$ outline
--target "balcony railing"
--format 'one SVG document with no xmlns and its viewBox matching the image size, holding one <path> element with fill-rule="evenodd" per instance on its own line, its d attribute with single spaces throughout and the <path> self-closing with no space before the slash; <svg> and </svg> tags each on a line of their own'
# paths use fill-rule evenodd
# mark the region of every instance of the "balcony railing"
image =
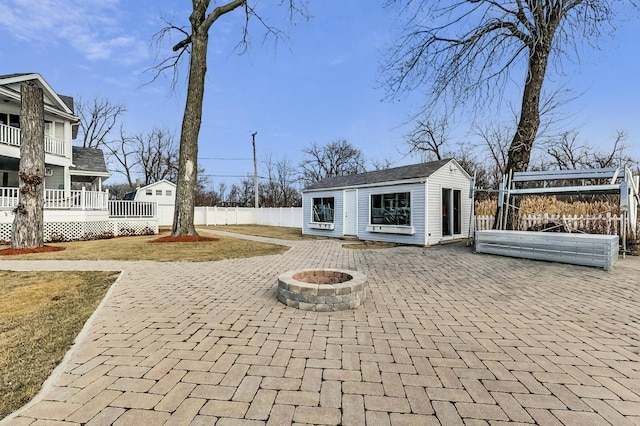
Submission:
<svg viewBox="0 0 640 426">
<path fill-rule="evenodd" d="M 157 217 L 157 203 L 155 202 L 140 201 L 120 200 L 111 200 L 109 203 L 109 216 L 112 218 L 153 218 Z"/>
<path fill-rule="evenodd" d="M 44 206 L 45 209 L 106 210 L 108 209 L 108 192 L 103 192 L 80 190 L 56 190 L 44 189 L 44 195 L 45 199 Z M 12 208 L 16 206 L 18 202 L 19 192 L 18 188 L 6 188 L 0 188 L 0 208 Z"/>
<path fill-rule="evenodd" d="M 19 147 L 21 142 L 21 130 L 16 127 L 0 124 L 0 144 L 4 144 L 12 146 Z M 45 135 L 44 140 L 44 148 L 46 153 L 62 156 L 66 156 L 64 141 L 59 140 L 49 136 Z"/>
</svg>

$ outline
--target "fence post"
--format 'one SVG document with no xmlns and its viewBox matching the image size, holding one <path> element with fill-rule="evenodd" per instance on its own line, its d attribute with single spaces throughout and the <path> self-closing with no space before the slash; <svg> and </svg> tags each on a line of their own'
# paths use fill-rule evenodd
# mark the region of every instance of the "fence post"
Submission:
<svg viewBox="0 0 640 426">
<path fill-rule="evenodd" d="M 81 193 L 81 210 L 86 210 L 86 191 L 84 186 L 82 186 Z"/>
</svg>

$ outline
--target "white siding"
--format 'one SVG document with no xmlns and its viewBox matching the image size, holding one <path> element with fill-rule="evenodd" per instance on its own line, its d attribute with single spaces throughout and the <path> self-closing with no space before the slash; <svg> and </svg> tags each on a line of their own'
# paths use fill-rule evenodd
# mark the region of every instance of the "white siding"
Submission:
<svg viewBox="0 0 640 426">
<path fill-rule="evenodd" d="M 338 190 L 334 190 L 318 191 L 303 193 L 303 208 L 302 233 L 306 235 L 310 235 L 332 237 L 343 237 L 344 203 L 343 197 L 344 191 L 341 189 Z M 322 229 L 318 229 L 310 228 L 308 224 L 312 222 L 312 202 L 313 198 L 319 198 L 334 197 L 334 230 Z"/>
<path fill-rule="evenodd" d="M 470 188 L 470 180 L 464 172 L 453 163 L 449 163 L 431 175 L 428 180 L 427 187 L 428 196 L 427 217 L 428 228 L 427 229 L 427 245 L 436 244 L 444 240 L 450 240 L 468 237 L 472 202 L 469 198 Z M 448 188 L 461 191 L 461 234 L 443 237 L 442 234 L 442 188 Z"/>
<path fill-rule="evenodd" d="M 358 194 L 358 238 L 363 240 L 401 243 L 406 244 L 425 245 L 425 183 L 417 183 L 412 184 L 379 186 L 364 188 L 360 188 Z M 367 232 L 367 226 L 371 225 L 370 213 L 371 199 L 371 195 L 376 194 L 403 193 L 401 192 L 410 192 L 411 224 L 414 230 L 414 234 L 410 235 L 389 233 L 371 232 Z"/>
<path fill-rule="evenodd" d="M 160 181 L 141 188 L 136 191 L 135 201 L 151 201 L 156 202 L 159 206 L 166 205 L 174 206 L 175 204 L 176 186 L 169 182 L 165 181 Z M 161 195 L 156 195 L 156 191 L 161 191 Z M 147 195 L 147 190 L 151 191 L 151 195 Z M 170 191 L 171 195 L 167 195 L 167 191 Z"/>
</svg>

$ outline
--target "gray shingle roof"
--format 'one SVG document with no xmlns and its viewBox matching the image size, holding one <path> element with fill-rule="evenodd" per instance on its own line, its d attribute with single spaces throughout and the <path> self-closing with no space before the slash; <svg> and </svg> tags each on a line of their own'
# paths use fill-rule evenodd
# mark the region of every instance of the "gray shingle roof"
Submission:
<svg viewBox="0 0 640 426">
<path fill-rule="evenodd" d="M 75 170 L 79 171 L 94 172 L 104 172 L 108 173 L 105 162 L 103 153 L 101 149 L 93 148 L 87 148 L 76 146 L 72 146 L 72 161 L 75 166 Z"/>
<path fill-rule="evenodd" d="M 33 73 L 11 73 L 13 74 L 8 74 L 0 75 L 0 79 L 17 77 L 26 75 L 35 74 Z"/>
<path fill-rule="evenodd" d="M 400 181 L 405 180 L 428 177 L 449 162 L 451 159 L 442 160 L 404 166 L 352 175 L 329 177 L 305 187 L 303 191 L 337 188 L 360 186 L 386 182 Z"/>
<path fill-rule="evenodd" d="M 73 97 L 59 94 L 58 95 L 60 98 L 64 103 L 71 111 L 74 115 L 75 114 L 74 107 L 74 99 Z"/>
</svg>

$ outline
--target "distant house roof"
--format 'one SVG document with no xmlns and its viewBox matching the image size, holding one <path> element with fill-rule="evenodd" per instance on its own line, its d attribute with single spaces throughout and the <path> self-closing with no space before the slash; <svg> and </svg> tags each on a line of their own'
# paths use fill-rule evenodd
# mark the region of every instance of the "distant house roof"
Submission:
<svg viewBox="0 0 640 426">
<path fill-rule="evenodd" d="M 105 173 L 109 173 L 107 169 L 103 153 L 101 149 L 93 148 L 87 148 L 76 146 L 72 146 L 72 160 L 75 167 L 71 170 L 78 172 Z"/>
<path fill-rule="evenodd" d="M 329 177 L 305 187 L 303 191 L 361 186 L 387 182 L 394 182 L 428 177 L 445 165 L 451 161 L 456 161 L 451 159 L 442 160 L 410 165 L 375 171 L 351 175 Z"/>
</svg>

